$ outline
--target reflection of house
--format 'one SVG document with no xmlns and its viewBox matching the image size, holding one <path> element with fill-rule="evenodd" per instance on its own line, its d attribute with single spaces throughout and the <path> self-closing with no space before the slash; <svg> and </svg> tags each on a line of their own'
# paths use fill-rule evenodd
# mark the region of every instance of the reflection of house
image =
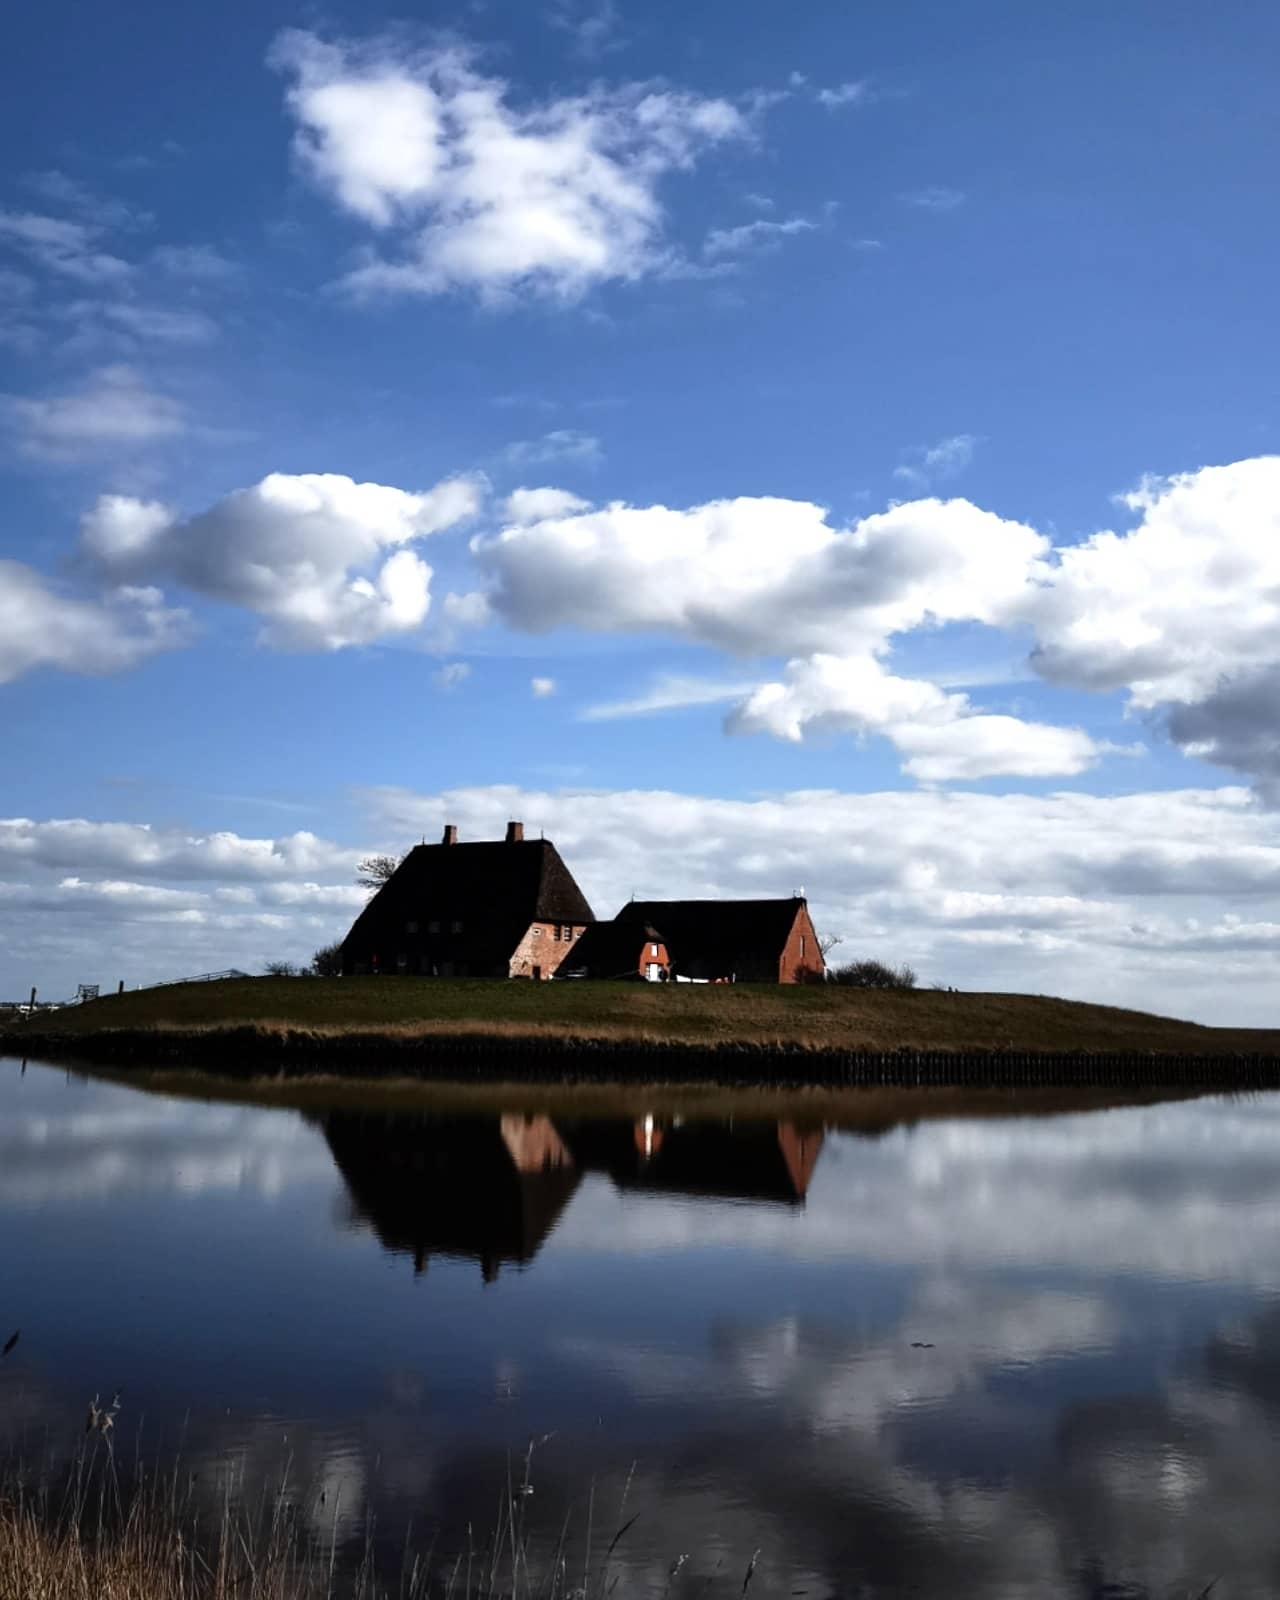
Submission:
<svg viewBox="0 0 1280 1600">
<path fill-rule="evenodd" d="M 521 822 L 511 822 L 504 841 L 458 843 L 456 827 L 446 826 L 441 844 L 415 846 L 359 916 L 342 944 L 343 974 L 379 972 L 448 976 L 549 978 L 592 918 L 591 909 L 551 841 L 525 839 Z"/>
<path fill-rule="evenodd" d="M 488 1282 L 504 1263 L 527 1266 L 548 1238 L 586 1171 L 602 1171 L 618 1188 L 670 1192 L 688 1196 L 798 1205 L 804 1199 L 824 1139 L 821 1130 L 802 1131 L 790 1123 L 657 1122 L 653 1119 L 552 1120 L 545 1116 L 481 1116 L 374 1114 L 333 1111 L 316 1118 L 349 1191 L 354 1211 L 367 1221 L 386 1250 L 409 1255 L 421 1273 L 432 1255 L 478 1259 Z"/>
<path fill-rule="evenodd" d="M 808 974 L 821 975 L 824 962 L 804 897 L 776 900 L 631 901 L 610 923 L 598 923 L 560 965 L 561 977 L 576 973 L 595 978 L 627 976 L 662 977 L 699 981 L 798 982 Z"/>
<path fill-rule="evenodd" d="M 376 1115 L 330 1111 L 319 1121 L 357 1212 L 368 1221 L 386 1249 L 411 1255 L 420 1273 L 432 1255 L 461 1256 L 480 1260 L 487 1281 L 496 1276 L 501 1263 L 524 1265 L 531 1261 L 554 1227 L 581 1177 L 553 1125 L 545 1118 Z"/>
<path fill-rule="evenodd" d="M 605 1171 L 617 1188 L 671 1192 L 696 1197 L 797 1204 L 805 1198 L 824 1139 L 821 1129 L 802 1131 L 790 1122 L 762 1123 L 680 1122 L 663 1126 L 647 1119 L 640 1123 L 606 1120 L 563 1121 L 558 1124 L 563 1140 L 580 1168 Z"/>
</svg>

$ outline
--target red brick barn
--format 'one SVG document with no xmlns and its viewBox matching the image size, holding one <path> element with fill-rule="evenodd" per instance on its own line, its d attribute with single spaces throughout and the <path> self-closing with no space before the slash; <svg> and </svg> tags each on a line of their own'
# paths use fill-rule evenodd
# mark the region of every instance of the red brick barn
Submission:
<svg viewBox="0 0 1280 1600">
<path fill-rule="evenodd" d="M 662 976 L 649 968 L 660 959 L 651 952 L 659 951 L 666 976 L 679 980 L 790 983 L 821 975 L 824 965 L 816 934 L 804 897 L 774 900 L 634 901 L 623 907 L 612 923 L 597 924 L 571 957 L 561 963 L 561 976 L 583 971 L 589 977 Z"/>
</svg>

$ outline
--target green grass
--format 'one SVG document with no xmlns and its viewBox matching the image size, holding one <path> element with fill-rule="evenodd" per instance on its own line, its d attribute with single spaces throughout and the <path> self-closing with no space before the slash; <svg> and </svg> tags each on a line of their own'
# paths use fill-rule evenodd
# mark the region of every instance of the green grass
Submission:
<svg viewBox="0 0 1280 1600">
<path fill-rule="evenodd" d="M 671 1042 L 789 1044 L 818 1048 L 998 1048 L 1064 1050 L 1154 1050 L 1221 1054 L 1239 1051 L 1280 1054 L 1280 1031 L 1209 1028 L 1133 1011 L 1037 996 L 755 985 L 709 986 L 577 982 L 549 983 L 368 977 L 336 979 L 253 978 L 178 985 L 111 996 L 11 1025 L 4 1036 L 10 1043 L 25 1030 L 68 1040 L 114 1029 L 191 1031 L 253 1026 L 266 1033 L 289 1029 L 325 1034 L 352 1032 L 444 1038 L 468 1034 Z"/>
</svg>

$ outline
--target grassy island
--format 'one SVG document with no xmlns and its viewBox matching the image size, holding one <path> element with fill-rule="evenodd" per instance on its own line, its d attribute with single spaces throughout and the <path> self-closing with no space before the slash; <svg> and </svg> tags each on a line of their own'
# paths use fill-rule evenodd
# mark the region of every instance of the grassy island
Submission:
<svg viewBox="0 0 1280 1600">
<path fill-rule="evenodd" d="M 593 1081 L 622 1080 L 843 1084 L 864 1082 L 1013 1083 L 1105 1083 L 1128 1081 L 1191 1082 L 1203 1060 L 1207 1081 L 1217 1081 L 1210 1064 L 1249 1061 L 1251 1074 L 1231 1080 L 1248 1087 L 1280 1076 L 1280 1031 L 1212 1028 L 1138 1012 L 1039 996 L 923 990 L 882 991 L 829 986 L 708 986 L 581 982 L 549 983 L 366 977 L 362 978 L 249 978 L 164 986 L 8 1021 L 0 1032 L 0 1049 L 130 1065 L 179 1063 L 241 1075 L 405 1076 Z M 984 1074 L 987 1061 L 1000 1063 L 999 1075 Z"/>
</svg>

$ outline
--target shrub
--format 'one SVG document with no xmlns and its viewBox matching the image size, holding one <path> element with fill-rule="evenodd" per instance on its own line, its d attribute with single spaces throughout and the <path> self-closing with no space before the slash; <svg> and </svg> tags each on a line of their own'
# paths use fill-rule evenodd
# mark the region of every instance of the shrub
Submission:
<svg viewBox="0 0 1280 1600">
<path fill-rule="evenodd" d="M 341 960 L 341 942 L 334 942 L 315 951 L 311 964 L 311 973 L 319 977 L 334 977 L 341 976 L 342 969 Z"/>
<path fill-rule="evenodd" d="M 917 978 L 915 971 L 906 964 L 896 968 L 874 959 L 862 959 L 831 969 L 828 980 L 836 984 L 854 987 L 906 990 L 915 988 Z"/>
</svg>

